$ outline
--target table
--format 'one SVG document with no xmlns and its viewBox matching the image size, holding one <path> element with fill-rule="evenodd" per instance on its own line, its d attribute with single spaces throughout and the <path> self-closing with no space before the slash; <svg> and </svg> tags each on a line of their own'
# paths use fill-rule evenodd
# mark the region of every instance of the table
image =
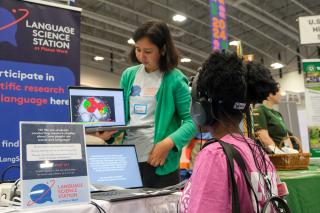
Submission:
<svg viewBox="0 0 320 213">
<path fill-rule="evenodd" d="M 169 195 L 145 198 L 136 199 L 116 202 L 111 202 L 99 200 L 94 200 L 97 204 L 103 208 L 107 213 L 161 213 L 177 213 L 178 211 L 177 209 L 178 201 L 180 197 L 180 193 L 174 193 Z M 33 209 L 27 211 L 25 210 L 17 210 L 12 212 L 17 213 L 22 212 L 29 213 L 65 213 L 63 212 L 71 213 L 75 212 L 76 213 L 99 213 L 98 209 L 94 205 L 90 204 L 77 204 L 79 205 L 61 206 Z"/>
<path fill-rule="evenodd" d="M 281 180 L 286 183 L 289 191 L 289 195 L 285 197 L 292 212 L 293 213 L 316 213 L 320 212 L 320 164 L 316 165 L 310 165 L 308 170 L 281 171 L 277 172 Z"/>
</svg>

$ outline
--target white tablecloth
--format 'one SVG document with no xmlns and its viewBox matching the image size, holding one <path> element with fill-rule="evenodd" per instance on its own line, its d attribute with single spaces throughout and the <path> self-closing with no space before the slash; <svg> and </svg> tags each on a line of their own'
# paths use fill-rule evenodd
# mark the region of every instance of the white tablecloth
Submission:
<svg viewBox="0 0 320 213">
<path fill-rule="evenodd" d="M 177 193 L 169 195 L 155 197 L 136 199 L 124 201 L 115 202 L 111 202 L 99 200 L 92 200 L 100 206 L 108 213 L 177 213 L 177 206 L 180 195 L 180 193 Z M 99 213 L 98 209 L 94 205 L 90 204 L 78 204 L 80 205 L 61 206 L 41 208 L 34 209 L 28 210 L 17 210 L 12 212 L 18 213 L 16 212 L 37 213 L 65 213 L 63 212 L 70 213 Z M 1 209 L 0 212 L 4 212 L 4 208 L 3 211 Z M 9 211 L 9 208 L 5 209 Z"/>
</svg>

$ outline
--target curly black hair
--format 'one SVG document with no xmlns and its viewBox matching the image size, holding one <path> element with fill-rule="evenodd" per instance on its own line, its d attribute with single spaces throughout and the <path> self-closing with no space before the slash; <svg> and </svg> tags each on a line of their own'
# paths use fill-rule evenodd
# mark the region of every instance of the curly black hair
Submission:
<svg viewBox="0 0 320 213">
<path fill-rule="evenodd" d="M 257 63 L 251 62 L 246 64 L 247 71 L 248 95 L 249 98 L 251 102 L 256 103 L 260 103 L 264 100 L 271 94 L 275 95 L 279 90 L 279 85 L 274 79 L 271 74 L 270 70 L 263 65 Z"/>
<path fill-rule="evenodd" d="M 235 54 L 232 54 L 223 52 L 215 51 L 209 57 L 202 65 L 197 84 L 197 91 L 213 99 L 214 108 L 215 112 L 214 112 L 217 119 L 222 112 L 234 115 L 242 115 L 241 111 L 233 109 L 235 102 L 246 102 L 246 94 L 247 88 L 245 77 L 246 70 L 242 60 Z"/>
<path fill-rule="evenodd" d="M 270 93 L 275 94 L 279 89 L 278 83 L 273 78 L 269 69 L 261 64 L 251 62 L 246 64 L 234 53 L 228 53 L 221 51 L 214 51 L 203 64 L 199 73 L 199 76 L 197 84 L 197 90 L 202 96 L 206 96 L 213 99 L 215 114 L 216 118 L 222 113 L 226 113 L 230 115 L 242 115 L 242 111 L 233 109 L 235 102 L 246 103 L 260 103 L 268 97 Z"/>
</svg>

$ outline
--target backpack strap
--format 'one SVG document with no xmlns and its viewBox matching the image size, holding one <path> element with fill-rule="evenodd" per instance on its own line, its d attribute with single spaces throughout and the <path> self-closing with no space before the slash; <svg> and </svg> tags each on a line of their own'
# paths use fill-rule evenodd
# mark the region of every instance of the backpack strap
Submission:
<svg viewBox="0 0 320 213">
<path fill-rule="evenodd" d="M 232 164 L 232 168 L 234 163 L 233 160 L 235 160 L 240 169 L 240 170 L 245 178 L 245 179 L 248 189 L 249 195 L 251 190 L 254 192 L 254 191 L 249 174 L 245 165 L 244 161 L 239 152 L 239 151 L 234 148 L 233 145 L 230 144 L 220 140 L 219 139 L 219 143 L 222 147 L 226 155 L 228 160 L 228 164 Z M 259 212 L 259 204 L 258 199 L 255 193 L 253 193 L 256 202 L 257 212 Z M 234 168 L 233 167 L 232 173 L 233 174 L 231 178 L 232 178 L 235 184 L 235 187 L 237 187 L 234 176 Z M 238 198 L 238 192 L 236 195 L 237 195 Z M 240 209 L 240 205 L 238 208 Z M 239 201 L 235 201 L 238 202 L 239 204 Z"/>
<path fill-rule="evenodd" d="M 234 176 L 234 169 L 233 154 L 232 150 L 227 144 L 220 141 L 218 141 L 221 146 L 222 146 L 223 150 L 226 155 L 227 159 L 228 170 L 228 174 L 232 191 L 232 213 L 239 213 L 240 211 L 240 206 L 238 194 L 238 190 L 236 182 Z"/>
<path fill-rule="evenodd" d="M 254 192 L 251 181 L 244 162 L 238 150 L 237 150 L 230 144 L 218 139 L 213 139 L 204 144 L 203 148 L 212 143 L 218 142 L 221 146 L 226 156 L 227 162 L 228 172 L 228 176 L 232 193 L 232 213 L 239 213 L 240 211 L 240 206 L 239 199 L 238 190 L 234 175 L 234 161 L 232 160 L 235 160 L 245 178 L 248 187 Z M 253 193 L 255 197 L 258 213 L 259 211 L 259 205 L 257 197 L 255 193 Z M 249 190 L 249 194 L 250 194 L 250 190 L 248 189 Z"/>
</svg>

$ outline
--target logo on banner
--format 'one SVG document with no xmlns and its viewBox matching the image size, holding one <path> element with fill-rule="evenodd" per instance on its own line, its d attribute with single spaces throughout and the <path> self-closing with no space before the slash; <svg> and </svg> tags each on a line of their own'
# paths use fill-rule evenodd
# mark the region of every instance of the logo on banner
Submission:
<svg viewBox="0 0 320 213">
<path fill-rule="evenodd" d="M 316 67 L 313 65 L 308 65 L 307 67 L 307 71 L 312 72 L 316 71 Z"/>
<path fill-rule="evenodd" d="M 33 42 L 33 50 L 43 52 L 55 53 L 60 54 L 68 54 L 71 47 L 72 38 L 76 35 L 76 29 L 72 26 L 68 26 L 57 24 L 49 23 L 45 21 L 32 21 L 28 19 L 25 22 L 27 30 L 28 28 L 32 34 L 33 39 L 32 44 Z"/>
<path fill-rule="evenodd" d="M 15 10 L 17 9 L 12 9 L 12 13 L 6 9 L 4 8 L 0 8 L 0 42 L 7 42 L 14 46 L 17 46 L 15 35 L 16 35 L 17 28 L 17 24 L 23 20 L 29 15 L 29 11 L 25 9 L 21 9 Z M 14 15 L 12 15 L 17 13 L 17 11 L 22 12 L 22 15 L 18 18 L 16 19 Z"/>
<path fill-rule="evenodd" d="M 32 187 L 32 188 L 29 195 L 31 200 L 27 203 L 27 206 L 31 206 L 35 204 L 42 204 L 48 201 L 53 202 L 51 195 L 51 190 L 54 185 L 55 185 L 55 181 L 53 180 L 49 181 L 51 182 L 50 186 L 44 183 L 38 184 Z"/>
</svg>

